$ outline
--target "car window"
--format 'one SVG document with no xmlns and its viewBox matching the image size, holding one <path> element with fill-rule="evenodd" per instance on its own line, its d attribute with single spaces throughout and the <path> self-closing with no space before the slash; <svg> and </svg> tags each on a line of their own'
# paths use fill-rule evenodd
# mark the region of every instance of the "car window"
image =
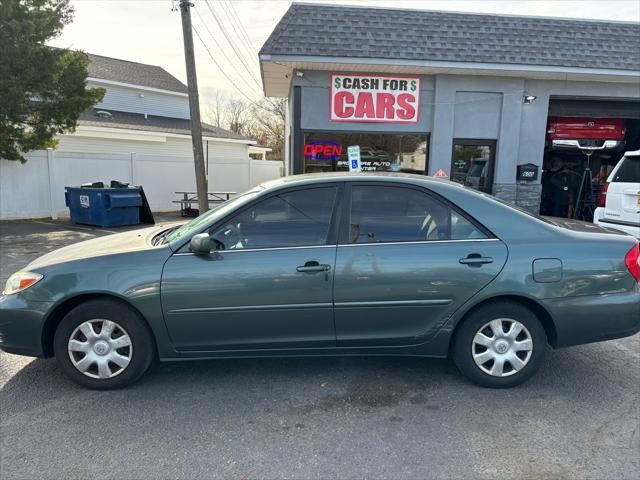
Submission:
<svg viewBox="0 0 640 480">
<path fill-rule="evenodd" d="M 640 156 L 627 156 L 622 159 L 621 163 L 614 176 L 611 182 L 629 182 L 636 183 L 640 182 Z"/>
<path fill-rule="evenodd" d="M 353 185 L 352 190 L 349 243 L 365 243 L 480 239 L 487 238 L 485 234 L 464 216 L 445 203 L 426 193 L 410 188 L 383 186 L 363 186 Z"/>
<path fill-rule="evenodd" d="M 218 249 L 227 250 L 324 245 L 327 241 L 336 194 L 336 187 L 324 187 L 296 191 L 275 195 L 259 202 L 234 217 L 223 226 L 210 233 Z"/>
</svg>

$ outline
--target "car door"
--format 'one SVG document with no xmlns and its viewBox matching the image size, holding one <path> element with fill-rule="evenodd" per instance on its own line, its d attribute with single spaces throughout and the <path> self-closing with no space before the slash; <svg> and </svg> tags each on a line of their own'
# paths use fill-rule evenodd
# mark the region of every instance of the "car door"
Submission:
<svg viewBox="0 0 640 480">
<path fill-rule="evenodd" d="M 474 221 L 442 199 L 420 188 L 395 184 L 353 182 L 345 193 L 350 200 L 345 203 L 336 263 L 334 294 L 337 346 L 410 345 L 423 343 L 433 336 L 455 310 L 491 281 L 500 271 L 507 258 L 507 247 Z"/>
<path fill-rule="evenodd" d="M 336 233 L 332 220 L 336 210 L 339 188 L 333 184 L 328 186 L 281 191 L 252 203 L 208 230 L 218 249 L 207 255 L 196 255 L 185 249 L 173 255 L 166 263 L 163 271 L 161 293 L 163 311 L 169 332 L 176 349 L 194 351 L 270 349 L 320 347 L 335 346 L 332 304 L 333 273 L 336 249 Z"/>
</svg>

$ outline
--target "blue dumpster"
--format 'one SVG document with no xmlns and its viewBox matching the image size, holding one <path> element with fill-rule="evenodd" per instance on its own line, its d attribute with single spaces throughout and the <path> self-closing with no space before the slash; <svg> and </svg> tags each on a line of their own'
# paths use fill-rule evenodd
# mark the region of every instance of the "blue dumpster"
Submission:
<svg viewBox="0 0 640 480">
<path fill-rule="evenodd" d="M 140 208 L 143 202 L 138 187 L 112 188 L 76 187 L 65 187 L 65 201 L 70 210 L 72 223 L 92 225 L 106 227 L 140 224 Z"/>
</svg>

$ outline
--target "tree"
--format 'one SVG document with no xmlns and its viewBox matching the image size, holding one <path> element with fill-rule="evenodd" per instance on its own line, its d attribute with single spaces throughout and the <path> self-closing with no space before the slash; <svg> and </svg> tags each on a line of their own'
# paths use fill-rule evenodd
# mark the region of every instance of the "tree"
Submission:
<svg viewBox="0 0 640 480">
<path fill-rule="evenodd" d="M 250 118 L 248 114 L 248 103 L 242 99 L 236 98 L 231 98 L 227 101 L 226 108 L 226 118 L 229 130 L 240 135 L 246 135 L 248 134 Z"/>
<path fill-rule="evenodd" d="M 287 98 L 263 98 L 256 103 L 252 103 L 240 98 L 226 95 L 216 90 L 207 109 L 208 113 L 208 121 L 214 125 L 248 137 L 257 140 L 259 144 L 272 148 L 272 152 L 268 153 L 267 157 L 274 159 L 281 160 L 284 154 L 284 144 Z"/>
<path fill-rule="evenodd" d="M 64 26 L 71 22 L 74 10 L 69 4 L 69 0 L 1 0 L 0 8 L 0 158 L 25 161 L 24 154 L 32 150 L 55 146 L 55 135 L 74 131 L 80 114 L 89 109 L 104 97 L 105 90 L 101 88 L 86 89 L 87 68 L 90 61 L 84 52 L 52 48 L 45 45 L 46 41 L 60 34 Z"/>
</svg>

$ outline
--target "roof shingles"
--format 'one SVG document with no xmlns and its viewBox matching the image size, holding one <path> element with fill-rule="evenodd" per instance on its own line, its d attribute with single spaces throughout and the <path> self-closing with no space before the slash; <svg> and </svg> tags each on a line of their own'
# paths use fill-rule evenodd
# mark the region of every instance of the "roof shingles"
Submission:
<svg viewBox="0 0 640 480">
<path fill-rule="evenodd" d="M 159 66 L 140 63 L 92 54 L 88 54 L 90 61 L 88 68 L 89 76 L 93 78 L 136 85 L 181 93 L 187 93 L 188 89 L 183 83 Z"/>
<path fill-rule="evenodd" d="M 97 109 L 81 114 L 79 120 L 78 124 L 82 126 L 90 126 L 107 127 L 123 129 L 170 133 L 184 135 L 191 135 L 190 124 L 190 120 L 186 119 L 165 117 L 150 115 L 146 116 L 142 114 L 109 110 L 111 117 L 107 118 L 101 117 L 97 115 Z M 202 130 L 203 136 L 226 139 L 254 141 L 246 137 L 202 122 Z"/>
<path fill-rule="evenodd" d="M 608 22 L 538 17 L 525 17 L 379 8 L 301 4 L 293 3 L 262 48 L 260 53 L 275 55 L 380 58 L 433 61 L 509 64 L 627 70 L 640 70 L 640 27 L 637 23 Z"/>
</svg>

